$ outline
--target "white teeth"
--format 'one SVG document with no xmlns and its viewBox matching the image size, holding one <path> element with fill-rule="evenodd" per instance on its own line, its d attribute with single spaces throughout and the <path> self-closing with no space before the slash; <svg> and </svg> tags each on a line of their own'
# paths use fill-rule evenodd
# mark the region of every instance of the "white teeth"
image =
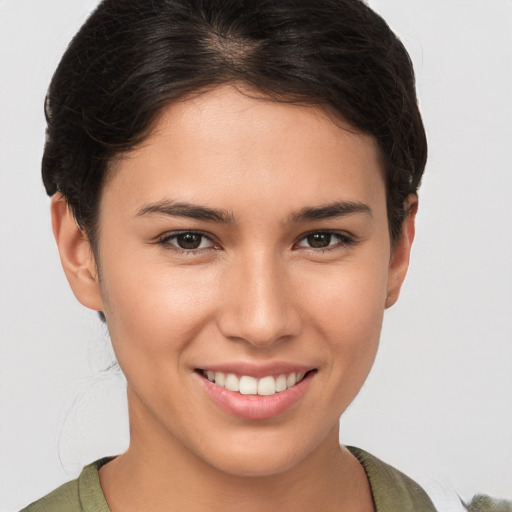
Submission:
<svg viewBox="0 0 512 512">
<path fill-rule="evenodd" d="M 215 378 L 214 382 L 218 385 L 222 387 L 226 386 L 225 385 L 225 377 L 224 373 L 220 372 L 215 372 Z"/>
<path fill-rule="evenodd" d="M 274 377 L 269 376 L 259 379 L 257 386 L 257 391 L 258 395 L 266 396 L 275 394 L 276 390 L 276 385 Z"/>
<path fill-rule="evenodd" d="M 239 391 L 239 380 L 237 376 L 233 374 L 227 374 L 225 378 L 225 382 L 224 384 L 226 389 L 237 392 Z"/>
<path fill-rule="evenodd" d="M 297 379 L 296 378 L 296 374 L 294 373 L 292 373 L 287 376 L 287 387 L 291 387 L 296 384 Z"/>
<path fill-rule="evenodd" d="M 240 379 L 239 389 L 241 394 L 257 394 L 258 388 L 258 382 L 256 378 L 248 376 L 242 376 Z"/>
<path fill-rule="evenodd" d="M 230 391 L 239 392 L 245 395 L 256 395 L 267 396 L 275 394 L 277 392 L 282 392 L 300 382 L 304 377 L 305 373 L 301 372 L 297 373 L 293 372 L 287 375 L 283 374 L 276 377 L 268 376 L 258 379 L 254 377 L 245 375 L 239 377 L 232 373 L 226 374 L 222 372 L 216 372 L 210 370 L 203 371 L 203 375 L 210 381 L 221 387 L 224 387 Z"/>
<path fill-rule="evenodd" d="M 276 392 L 280 392 L 286 390 L 287 388 L 287 382 L 286 375 L 279 375 L 276 380 L 275 383 L 275 388 Z"/>
</svg>

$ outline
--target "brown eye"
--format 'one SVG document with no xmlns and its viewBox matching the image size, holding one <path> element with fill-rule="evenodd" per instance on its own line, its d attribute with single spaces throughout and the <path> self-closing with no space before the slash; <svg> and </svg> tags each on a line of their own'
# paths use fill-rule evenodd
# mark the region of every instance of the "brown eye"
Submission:
<svg viewBox="0 0 512 512">
<path fill-rule="evenodd" d="M 344 234 L 335 232 L 325 231 L 320 231 L 307 234 L 298 242 L 297 246 L 314 249 L 333 249 L 339 246 L 339 247 L 348 246 L 354 244 L 355 242 L 352 238 Z"/>
<path fill-rule="evenodd" d="M 203 238 L 203 235 L 195 233 L 183 233 L 176 236 L 176 243 L 179 247 L 183 249 L 190 250 L 196 249 L 200 247 Z"/>
<path fill-rule="evenodd" d="M 158 240 L 158 244 L 164 246 L 165 248 L 172 249 L 179 251 L 193 251 L 213 248 L 214 244 L 208 236 L 200 232 L 186 231 L 181 232 L 176 232 L 164 235 Z"/>
<path fill-rule="evenodd" d="M 329 246 L 331 242 L 332 237 L 332 233 L 315 233 L 307 236 L 306 239 L 310 247 L 315 248 L 324 248 Z"/>
</svg>

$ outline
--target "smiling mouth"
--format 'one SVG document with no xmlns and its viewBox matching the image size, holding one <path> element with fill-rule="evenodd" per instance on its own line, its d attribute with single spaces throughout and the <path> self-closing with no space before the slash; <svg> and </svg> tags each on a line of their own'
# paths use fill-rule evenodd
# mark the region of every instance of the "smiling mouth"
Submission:
<svg viewBox="0 0 512 512">
<path fill-rule="evenodd" d="M 261 378 L 257 378 L 246 375 L 239 376 L 235 374 L 208 370 L 197 369 L 196 371 L 203 377 L 215 385 L 233 392 L 237 392 L 243 395 L 254 395 L 267 396 L 282 392 L 293 387 L 301 382 L 318 370 L 314 369 L 305 372 L 292 372 L 275 376 L 265 376 Z"/>
</svg>

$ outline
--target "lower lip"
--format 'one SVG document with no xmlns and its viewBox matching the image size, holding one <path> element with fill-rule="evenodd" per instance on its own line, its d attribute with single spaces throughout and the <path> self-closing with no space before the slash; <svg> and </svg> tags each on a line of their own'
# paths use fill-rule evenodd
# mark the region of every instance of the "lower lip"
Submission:
<svg viewBox="0 0 512 512">
<path fill-rule="evenodd" d="M 310 372 L 302 381 L 288 389 L 268 396 L 252 395 L 244 395 L 216 385 L 200 375 L 196 374 L 210 398 L 222 409 L 230 414 L 240 418 L 254 420 L 262 420 L 274 418 L 284 413 L 289 410 L 303 397 L 307 390 L 312 379 L 316 372 Z"/>
</svg>

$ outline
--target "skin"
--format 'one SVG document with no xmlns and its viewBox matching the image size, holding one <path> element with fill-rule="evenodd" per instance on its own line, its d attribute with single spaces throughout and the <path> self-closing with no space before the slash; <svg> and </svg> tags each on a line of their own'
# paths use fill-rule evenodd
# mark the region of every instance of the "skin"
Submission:
<svg viewBox="0 0 512 512">
<path fill-rule="evenodd" d="M 97 267 L 85 233 L 79 230 L 63 198 L 57 194 L 52 201 L 53 226 L 65 273 L 78 300 L 88 308 L 104 311 L 118 361 L 127 378 L 131 436 L 129 450 L 99 470 L 102 487 L 112 510 L 291 510 L 374 510 L 368 480 L 356 459 L 338 441 L 339 418 L 363 385 L 376 355 L 384 310 L 396 301 L 407 269 L 414 232 L 415 197 L 408 198 L 409 213 L 393 252 L 389 240 L 384 179 L 375 139 L 348 129 L 316 107 L 285 104 L 245 94 L 233 86 L 223 86 L 165 108 L 144 145 L 118 160 L 101 196 Z M 203 390 L 195 368 L 230 361 L 260 363 L 283 360 L 317 369 L 304 396 L 293 407 L 277 417 L 261 421 L 238 418 L 217 407 Z M 231 222 L 195 219 L 147 210 L 170 201 L 223 210 Z M 297 212 L 341 201 L 365 206 L 364 210 L 322 219 L 294 218 Z M 199 249 L 183 253 L 172 233 L 189 230 L 205 233 Z M 328 231 L 340 234 L 322 239 L 328 247 L 311 247 L 309 234 Z"/>
</svg>

